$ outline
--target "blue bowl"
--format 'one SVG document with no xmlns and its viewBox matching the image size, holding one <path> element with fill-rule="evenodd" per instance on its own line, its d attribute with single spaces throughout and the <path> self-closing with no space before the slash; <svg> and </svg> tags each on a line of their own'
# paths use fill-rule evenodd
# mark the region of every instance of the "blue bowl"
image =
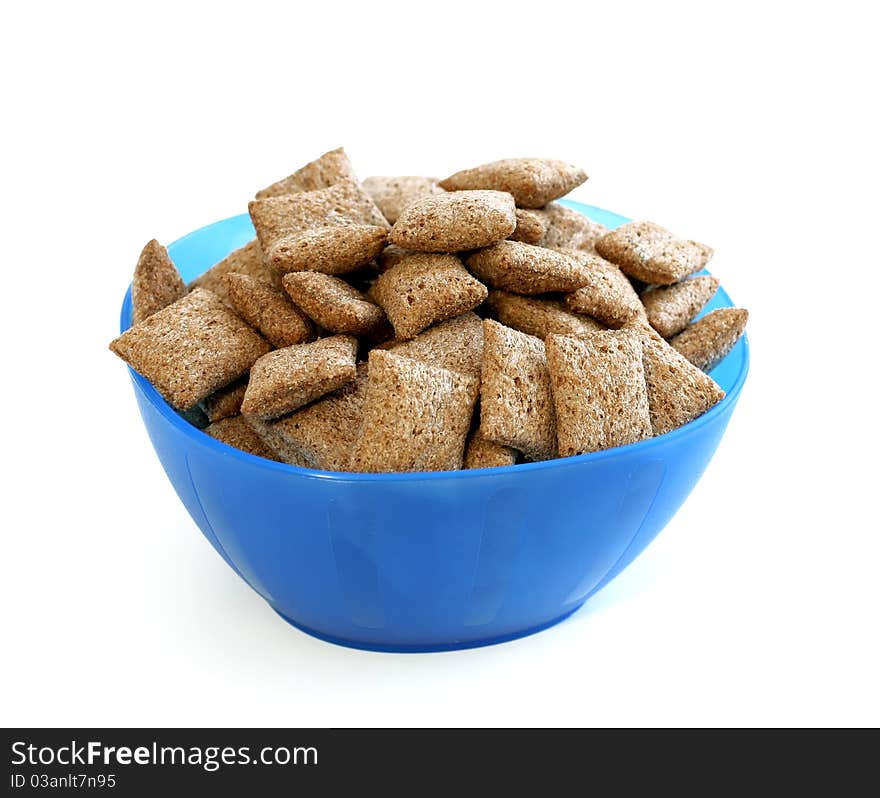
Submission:
<svg viewBox="0 0 880 798">
<path fill-rule="evenodd" d="M 390 651 L 435 651 L 491 644 L 539 631 L 567 617 L 631 563 L 667 523 L 688 496 L 713 455 L 735 407 L 748 370 L 748 346 L 744 337 L 712 374 L 728 396 L 697 420 L 660 437 L 610 450 L 546 462 L 458 472 L 399 474 L 356 474 L 323 472 L 272 462 L 219 443 L 182 419 L 144 378 L 130 372 L 144 424 L 169 479 L 198 527 L 229 566 L 291 624 L 322 639 L 359 648 Z M 244 214 L 201 228 L 170 245 L 169 253 L 188 281 L 254 236 L 249 218 Z M 566 203 L 611 228 L 627 219 L 591 206 Z M 130 291 L 123 302 L 121 329 L 131 326 Z M 721 289 L 707 309 L 733 304 Z"/>
</svg>

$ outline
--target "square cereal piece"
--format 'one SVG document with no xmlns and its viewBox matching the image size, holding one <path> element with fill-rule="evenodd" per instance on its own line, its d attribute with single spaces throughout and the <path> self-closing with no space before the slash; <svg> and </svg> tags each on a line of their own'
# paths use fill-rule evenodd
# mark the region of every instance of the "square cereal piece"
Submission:
<svg viewBox="0 0 880 798">
<path fill-rule="evenodd" d="M 669 343 L 692 364 L 706 372 L 711 371 L 732 349 L 743 333 L 748 319 L 748 310 L 728 307 L 714 310 L 690 325 L 682 332 L 670 339 Z"/>
<path fill-rule="evenodd" d="M 690 422 L 704 413 L 724 398 L 725 393 L 712 378 L 691 363 L 664 340 L 645 331 L 642 335 L 643 362 L 652 430 L 654 435 L 661 435 Z"/>
<path fill-rule="evenodd" d="M 468 312 L 435 325 L 427 329 L 408 341 L 393 340 L 380 344 L 379 348 L 435 366 L 479 378 L 481 372 L 483 348 L 483 327 L 481 319 L 474 312 Z"/>
<path fill-rule="evenodd" d="M 486 438 L 478 428 L 469 437 L 466 446 L 463 467 L 465 469 L 475 469 L 507 466 L 515 464 L 517 456 L 516 450 L 493 442 Z"/>
<path fill-rule="evenodd" d="M 295 304 L 321 328 L 337 334 L 366 335 L 376 331 L 386 320 L 384 311 L 355 288 L 339 278 L 316 272 L 292 272 L 285 275 L 282 281 L 284 288 Z"/>
<path fill-rule="evenodd" d="M 485 437 L 496 443 L 516 449 L 532 460 L 544 460 L 554 458 L 557 452 L 554 408 L 544 342 L 539 338 L 511 329 L 491 320 L 484 320 L 484 352 L 482 369 L 480 430 Z"/>
<path fill-rule="evenodd" d="M 290 465 L 306 468 L 310 467 L 300 456 L 298 451 L 288 444 L 274 428 L 274 423 L 251 416 L 241 416 L 263 442 L 266 447 L 274 454 L 274 459 Z"/>
<path fill-rule="evenodd" d="M 356 377 L 357 340 L 349 336 L 332 336 L 309 343 L 295 345 L 273 351 L 262 357 L 253 364 L 248 385 L 242 405 L 242 414 L 267 420 L 286 414 L 337 389 Z"/>
<path fill-rule="evenodd" d="M 396 338 L 410 339 L 433 323 L 454 317 L 474 308 L 483 302 L 488 294 L 486 287 L 468 273 L 456 256 L 449 254 L 414 254 L 404 259 L 395 266 L 380 275 L 371 289 L 371 295 L 383 309 L 394 328 Z"/>
<path fill-rule="evenodd" d="M 667 287 L 655 287 L 644 292 L 640 297 L 645 309 L 649 323 L 663 338 L 669 338 L 684 330 L 717 291 L 720 282 L 717 278 L 707 275 L 691 278 Z"/>
<path fill-rule="evenodd" d="M 220 261 L 190 283 L 190 288 L 201 287 L 212 291 L 226 303 L 230 304 L 227 290 L 222 278 L 229 273 L 243 274 L 266 283 L 280 286 L 280 281 L 264 263 L 263 256 L 258 240 L 254 239 L 240 248 L 230 253 L 227 257 Z"/>
<path fill-rule="evenodd" d="M 510 194 L 494 191 L 462 191 L 425 196 L 413 202 L 403 209 L 393 226 L 389 236 L 389 242 L 411 251 L 450 253 L 484 247 L 508 237 L 516 228 L 515 204 Z"/>
<path fill-rule="evenodd" d="M 642 356 L 641 337 L 637 329 L 596 332 L 584 337 L 550 336 L 546 340 L 548 365 L 552 383 L 560 457 L 564 457 L 611 448 L 650 438 L 652 430 Z"/>
<path fill-rule="evenodd" d="M 489 292 L 488 302 L 497 318 L 503 325 L 543 339 L 549 334 L 567 334 L 572 335 L 585 334 L 605 329 L 605 325 L 588 316 L 568 310 L 560 300 L 524 296 L 503 291 L 493 290 Z"/>
<path fill-rule="evenodd" d="M 360 430 L 366 394 L 367 376 L 367 363 L 362 363 L 357 366 L 357 377 L 336 391 L 270 424 L 273 431 L 296 455 L 300 461 L 315 469 L 331 471 L 344 471 L 348 469 L 356 439 Z"/>
<path fill-rule="evenodd" d="M 362 425 L 354 449 L 350 467 L 352 471 L 365 473 L 439 471 L 461 469 L 466 439 L 478 391 L 478 384 L 475 378 L 433 366 L 383 350 L 373 350 L 369 357 L 369 373 Z"/>
<path fill-rule="evenodd" d="M 592 220 L 573 209 L 557 203 L 550 203 L 544 208 L 533 212 L 541 218 L 545 227 L 545 233 L 539 245 L 551 248 L 573 249 L 593 252 L 596 240 L 609 231 L 605 226 Z"/>
<path fill-rule="evenodd" d="M 230 446 L 253 455 L 272 460 L 279 460 L 271 448 L 267 446 L 247 422 L 240 415 L 227 418 L 211 423 L 204 431 L 212 437 Z"/>
<path fill-rule="evenodd" d="M 576 290 L 588 282 L 591 276 L 571 254 L 509 240 L 505 240 L 471 254 L 466 261 L 467 267 L 476 277 L 494 288 L 516 293 L 531 295 L 553 292 L 568 292 Z"/>
<path fill-rule="evenodd" d="M 214 294 L 204 288 L 196 288 L 190 293 L 131 328 L 109 344 L 111 350 L 152 383 L 170 404 L 180 410 L 188 409 L 220 388 L 229 384 L 248 371 L 257 359 L 269 351 L 270 345 Z"/>
<path fill-rule="evenodd" d="M 261 281 L 246 275 L 232 273 L 224 276 L 223 280 L 231 306 L 250 324 L 260 331 L 274 346 L 280 348 L 313 340 L 316 336 L 314 327 L 307 315 L 294 305 L 283 292 Z"/>
<path fill-rule="evenodd" d="M 136 266 L 131 286 L 132 316 L 132 323 L 136 324 L 179 299 L 187 293 L 187 288 L 176 267 L 168 255 L 166 248 L 154 239 L 145 244 Z"/>
<path fill-rule="evenodd" d="M 525 208 L 541 208 L 551 201 L 566 194 L 587 180 L 587 175 L 582 169 L 559 160 L 542 158 L 514 158 L 496 161 L 458 172 L 440 182 L 440 186 L 450 192 L 473 189 L 491 189 L 508 192 L 514 196 L 517 206 Z"/>
<path fill-rule="evenodd" d="M 398 219 L 403 209 L 419 198 L 429 195 L 443 193 L 443 189 L 439 188 L 437 179 L 429 177 L 411 176 L 392 177 L 388 176 L 376 176 L 366 178 L 363 182 L 364 189 L 373 199 L 391 225 Z"/>
<path fill-rule="evenodd" d="M 619 328 L 636 318 L 644 315 L 644 308 L 637 294 L 628 279 L 618 267 L 595 254 L 568 250 L 567 254 L 578 261 L 587 278 L 582 287 L 565 297 L 565 304 L 570 310 L 593 317 L 610 327 Z"/>
<path fill-rule="evenodd" d="M 247 386 L 248 378 L 246 374 L 245 376 L 205 398 L 201 404 L 208 421 L 215 422 L 240 414 L 241 405 Z"/>
<path fill-rule="evenodd" d="M 343 148 L 338 148 L 324 154 L 317 159 L 307 164 L 292 174 L 256 193 L 258 199 L 316 190 L 327 188 L 339 182 L 357 180 L 354 170 Z"/>
<path fill-rule="evenodd" d="M 518 208 L 515 210 L 516 216 L 516 227 L 514 231 L 508 238 L 513 241 L 519 241 L 524 243 L 537 245 L 541 243 L 545 235 L 546 231 L 545 223 L 537 211 Z"/>
<path fill-rule="evenodd" d="M 271 251 L 270 262 L 277 275 L 282 275 L 291 272 L 308 270 L 332 275 L 347 274 L 360 269 L 374 260 L 383 250 L 387 236 L 386 228 L 372 225 L 350 224 L 349 225 L 323 227 L 280 239 Z"/>
<path fill-rule="evenodd" d="M 641 221 L 627 223 L 607 233 L 595 242 L 595 248 L 599 255 L 617 265 L 628 275 L 649 284 L 670 285 L 705 267 L 714 252 L 711 248 L 698 242 L 681 239 L 661 226 L 651 222 Z"/>
</svg>

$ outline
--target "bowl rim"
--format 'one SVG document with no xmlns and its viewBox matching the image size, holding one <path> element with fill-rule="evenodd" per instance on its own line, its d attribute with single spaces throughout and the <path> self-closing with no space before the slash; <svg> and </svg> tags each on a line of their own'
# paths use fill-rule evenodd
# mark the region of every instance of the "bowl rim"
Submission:
<svg viewBox="0 0 880 798">
<path fill-rule="evenodd" d="M 464 469 L 453 471 L 374 473 L 324 471 L 266 459 L 232 447 L 214 438 L 187 421 L 168 403 L 148 380 L 127 365 L 135 390 L 139 390 L 162 417 L 194 443 L 204 446 L 219 455 L 241 460 L 245 463 L 300 477 L 342 482 L 403 482 L 498 477 L 576 466 L 627 455 L 640 451 L 647 452 L 686 437 L 730 411 L 737 401 L 747 378 L 750 365 L 750 354 L 747 334 L 742 335 L 742 365 L 733 385 L 722 400 L 700 416 L 675 430 L 641 441 L 600 451 L 542 461 L 475 469 Z M 124 297 L 120 314 L 120 334 L 130 327 L 131 303 L 131 285 L 129 284 Z M 244 213 L 202 226 L 175 240 L 169 248 L 209 229 L 241 218 Z M 732 306 L 736 306 L 722 286 L 717 291 Z M 594 208 L 585 204 L 569 201 L 565 204 L 578 208 Z M 606 214 L 626 218 L 600 208 L 595 209 Z M 709 274 L 704 270 L 698 274 Z"/>
</svg>

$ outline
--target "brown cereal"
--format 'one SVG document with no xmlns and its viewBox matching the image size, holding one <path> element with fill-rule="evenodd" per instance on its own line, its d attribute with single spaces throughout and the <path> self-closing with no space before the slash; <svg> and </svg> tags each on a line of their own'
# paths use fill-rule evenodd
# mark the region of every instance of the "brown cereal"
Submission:
<svg viewBox="0 0 880 798">
<path fill-rule="evenodd" d="M 381 344 L 379 348 L 392 351 L 396 354 L 419 360 L 428 364 L 475 377 L 480 378 L 483 350 L 483 328 L 481 319 L 474 312 L 468 312 L 435 325 L 427 329 L 408 341 L 398 341 L 394 340 Z"/>
<path fill-rule="evenodd" d="M 644 333 L 642 339 L 643 362 L 652 430 L 654 435 L 664 434 L 691 421 L 701 415 L 724 398 L 725 392 L 707 375 L 691 363 L 663 340 Z"/>
<path fill-rule="evenodd" d="M 518 241 L 529 244 L 540 244 L 546 232 L 544 221 L 537 211 L 517 208 L 515 212 L 516 216 L 516 227 L 512 234 L 508 236 L 509 240 Z"/>
<path fill-rule="evenodd" d="M 717 291 L 720 282 L 717 278 L 705 274 L 665 287 L 657 287 L 646 291 L 640 296 L 649 322 L 664 338 L 670 338 L 683 330 L 700 311 Z"/>
<path fill-rule="evenodd" d="M 682 332 L 671 339 L 669 343 L 692 364 L 706 372 L 710 371 L 730 352 L 743 333 L 748 319 L 748 310 L 728 307 L 714 310 L 690 325 Z"/>
<path fill-rule="evenodd" d="M 516 217 L 513 199 L 509 194 L 493 191 L 462 191 L 422 197 L 409 205 L 401 212 L 389 235 L 389 242 L 406 249 L 422 252 L 455 252 L 483 247 L 505 238 L 516 229 Z"/>
<path fill-rule="evenodd" d="M 651 222 L 642 221 L 627 223 L 604 235 L 595 242 L 596 251 L 604 258 L 619 266 L 626 274 L 650 284 L 661 285 L 670 285 L 705 267 L 714 252 L 709 246 L 693 241 L 680 239 L 661 226 Z"/>
<path fill-rule="evenodd" d="M 178 409 L 188 409 L 220 388 L 229 384 L 249 370 L 256 360 L 270 350 L 270 345 L 211 292 L 202 288 L 198 288 L 129 329 L 110 344 L 111 350 L 152 383 L 168 402 Z"/>
<path fill-rule="evenodd" d="M 632 285 L 618 267 L 598 256 L 585 252 L 569 251 L 565 253 L 578 261 L 587 278 L 581 288 L 565 297 L 565 304 L 571 310 L 591 316 L 613 328 L 621 327 L 634 318 L 644 314 L 644 309 Z"/>
<path fill-rule="evenodd" d="M 286 442 L 278 432 L 274 429 L 275 425 L 269 421 L 264 420 L 251 416 L 240 416 L 254 431 L 263 442 L 274 454 L 276 459 L 287 464 L 302 467 L 310 467 L 301 457 L 296 449 Z"/>
<path fill-rule="evenodd" d="M 489 291 L 488 302 L 500 322 L 506 326 L 543 339 L 549 334 L 585 334 L 605 329 L 604 325 L 590 317 L 573 312 L 567 309 L 562 301 L 552 299 L 529 297 L 497 290 Z"/>
<path fill-rule="evenodd" d="M 135 269 L 131 287 L 132 323 L 136 324 L 187 294 L 187 288 L 176 267 L 168 255 L 166 248 L 154 239 L 146 244 L 141 253 Z"/>
<path fill-rule="evenodd" d="M 502 241 L 472 254 L 467 258 L 466 263 L 471 272 L 479 279 L 498 289 L 529 295 L 560 291 L 567 292 L 576 290 L 589 281 L 590 275 L 577 260 L 569 255 L 545 248 L 508 240 Z"/>
<path fill-rule="evenodd" d="M 363 187 L 383 213 L 386 219 L 392 224 L 398 219 L 403 209 L 421 197 L 436 194 L 443 193 L 436 178 L 413 176 L 390 177 L 386 176 L 367 177 L 363 182 Z"/>
<path fill-rule="evenodd" d="M 652 431 L 643 363 L 640 333 L 634 330 L 610 330 L 579 337 L 549 335 L 546 342 L 548 364 L 555 406 L 559 453 L 564 457 L 625 445 L 651 437 Z"/>
<path fill-rule="evenodd" d="M 287 194 L 318 190 L 329 187 L 341 181 L 356 181 L 357 179 L 352 166 L 343 148 L 338 148 L 324 154 L 317 159 L 307 164 L 292 174 L 256 193 L 256 198 L 260 199 Z"/>
<path fill-rule="evenodd" d="M 335 390 L 356 377 L 357 340 L 349 336 L 332 336 L 310 343 L 295 345 L 273 351 L 257 360 L 252 367 L 247 390 L 242 405 L 242 414 L 266 420 L 283 415 Z"/>
<path fill-rule="evenodd" d="M 316 272 L 290 272 L 282 280 L 284 288 L 296 304 L 323 329 L 340 334 L 365 335 L 374 331 L 385 321 L 385 315 L 381 308 L 369 300 L 360 292 L 339 278 Z"/>
<path fill-rule="evenodd" d="M 346 274 L 357 270 L 371 262 L 384 248 L 387 237 L 387 230 L 376 225 L 352 225 L 325 227 L 278 239 L 270 253 L 270 263 L 277 274 L 307 270 L 335 275 Z"/>
<path fill-rule="evenodd" d="M 244 376 L 238 380 L 208 396 L 201 403 L 207 418 L 211 423 L 240 414 L 241 406 L 247 386 L 248 377 Z"/>
<path fill-rule="evenodd" d="M 556 455 L 556 436 L 554 410 L 544 342 L 540 339 L 504 326 L 492 320 L 484 320 L 484 353 L 482 370 L 480 430 L 490 441 L 522 451 L 531 460 L 550 459 Z"/>
<path fill-rule="evenodd" d="M 388 244 L 382 251 L 377 258 L 377 266 L 380 271 L 386 271 L 408 256 L 415 253 L 392 244 Z"/>
<path fill-rule="evenodd" d="M 440 182 L 440 186 L 448 191 L 457 191 L 473 189 L 491 189 L 508 192 L 514 196 L 517 205 L 524 208 L 539 208 L 569 192 L 586 181 L 588 175 L 579 168 L 559 160 L 538 158 L 515 158 L 501 160 L 458 172 Z"/>
<path fill-rule="evenodd" d="M 550 203 L 546 207 L 534 212 L 541 218 L 546 230 L 540 244 L 545 247 L 582 250 L 592 252 L 597 239 L 609 231 L 605 226 L 588 218 L 575 210 L 558 203 Z"/>
<path fill-rule="evenodd" d="M 276 347 L 281 348 L 315 339 L 315 329 L 307 316 L 294 306 L 283 292 L 261 281 L 246 275 L 231 273 L 224 276 L 223 280 L 230 302 L 236 311 L 252 326 L 257 329 Z"/>
<path fill-rule="evenodd" d="M 466 438 L 478 392 L 478 381 L 474 378 L 379 349 L 371 351 L 369 358 L 369 373 L 362 425 L 352 453 L 351 470 L 358 472 L 403 472 L 457 470 L 462 466 Z"/>
<path fill-rule="evenodd" d="M 517 454 L 516 450 L 496 443 L 486 438 L 478 428 L 469 437 L 466 446 L 463 465 L 463 469 L 471 469 L 510 466 L 516 462 Z"/>
<path fill-rule="evenodd" d="M 235 416 L 213 422 L 205 428 L 204 432 L 223 443 L 240 450 L 257 456 L 272 460 L 279 459 L 274 452 L 260 437 L 242 416 Z"/>
<path fill-rule="evenodd" d="M 470 275 L 456 256 L 449 254 L 415 254 L 406 258 L 378 277 L 371 290 L 371 297 L 381 305 L 393 326 L 397 339 L 410 339 L 433 323 L 457 316 L 481 304 L 488 294 L 487 288 Z"/>
<path fill-rule="evenodd" d="M 262 251 L 258 240 L 254 239 L 240 248 L 234 251 L 209 269 L 190 283 L 190 288 L 201 287 L 210 290 L 216 294 L 225 302 L 230 303 L 226 287 L 222 279 L 226 274 L 233 273 L 244 274 L 269 284 L 280 286 L 280 281 L 264 263 Z"/>
</svg>

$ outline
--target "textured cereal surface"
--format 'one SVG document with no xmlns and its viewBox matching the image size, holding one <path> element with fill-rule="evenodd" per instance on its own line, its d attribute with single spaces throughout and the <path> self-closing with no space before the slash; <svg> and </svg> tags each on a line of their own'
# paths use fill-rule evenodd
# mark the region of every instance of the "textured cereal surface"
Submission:
<svg viewBox="0 0 880 798">
<path fill-rule="evenodd" d="M 480 428 L 484 436 L 493 442 L 519 450 L 532 460 L 541 460 L 553 458 L 557 452 L 554 408 L 544 342 L 539 338 L 511 329 L 491 320 L 484 320 L 484 350 L 481 379 L 481 405 Z"/>
<path fill-rule="evenodd" d="M 356 378 L 339 389 L 291 414 L 271 423 L 272 429 L 289 448 L 296 453 L 298 460 L 312 468 L 333 471 L 344 471 L 348 469 L 363 416 L 367 381 L 367 363 L 358 364 Z"/>
<path fill-rule="evenodd" d="M 285 294 L 272 286 L 252 277 L 235 273 L 231 273 L 224 276 L 223 280 L 230 303 L 243 319 L 259 331 L 276 347 L 280 348 L 313 340 L 315 336 L 315 330 L 309 318 L 295 306 L 290 301 Z"/>
<path fill-rule="evenodd" d="M 458 172 L 440 182 L 440 186 L 450 192 L 473 189 L 491 189 L 507 192 L 513 195 L 518 206 L 525 208 L 541 208 L 551 201 L 566 194 L 587 180 L 586 172 L 577 167 L 559 160 L 542 158 L 515 158 L 501 160 Z"/>
<path fill-rule="evenodd" d="M 474 312 L 469 312 L 432 326 L 408 341 L 392 341 L 382 344 L 380 348 L 436 366 L 479 378 L 481 373 L 483 350 L 483 327 L 481 319 Z"/>
<path fill-rule="evenodd" d="M 256 193 L 258 199 L 295 193 L 324 189 L 343 181 L 357 181 L 356 176 L 352 166 L 343 148 L 338 148 L 324 154 L 317 159 L 307 164 L 292 174 Z"/>
<path fill-rule="evenodd" d="M 270 350 L 270 345 L 214 294 L 204 288 L 198 288 L 129 329 L 110 344 L 111 350 L 152 383 L 165 399 L 177 409 L 187 409 L 246 373 L 256 360 Z"/>
<path fill-rule="evenodd" d="M 719 279 L 708 275 L 702 275 L 665 287 L 655 287 L 641 294 L 641 301 L 645 309 L 649 323 L 663 338 L 670 338 L 683 330 L 703 308 L 715 294 L 719 285 Z"/>
<path fill-rule="evenodd" d="M 436 194 L 443 193 L 436 178 L 416 176 L 375 176 L 366 178 L 363 182 L 364 189 L 371 197 L 391 224 L 397 221 L 403 209 L 421 197 Z"/>
<path fill-rule="evenodd" d="M 502 241 L 472 254 L 466 260 L 467 267 L 479 279 L 495 288 L 517 293 L 531 295 L 552 292 L 569 292 L 578 289 L 590 279 L 590 275 L 572 255 L 516 241 Z"/>
<path fill-rule="evenodd" d="M 242 247 L 234 251 L 191 282 L 190 288 L 201 287 L 210 290 L 216 294 L 225 302 L 230 303 L 226 287 L 222 278 L 228 273 L 236 273 L 250 276 L 263 282 L 279 286 L 280 282 L 264 262 L 262 250 L 256 238 Z"/>
<path fill-rule="evenodd" d="M 168 255 L 166 248 L 154 239 L 145 244 L 135 268 L 131 289 L 132 305 L 132 321 L 136 324 L 179 299 L 187 293 L 187 288 L 176 267 Z"/>
<path fill-rule="evenodd" d="M 252 428 L 268 449 L 272 451 L 275 459 L 288 464 L 301 467 L 311 467 L 301 457 L 298 451 L 284 440 L 282 436 L 276 431 L 275 426 L 272 422 L 251 416 L 242 416 L 245 422 Z"/>
<path fill-rule="evenodd" d="M 498 290 L 493 290 L 489 292 L 488 302 L 498 320 L 506 326 L 543 339 L 549 334 L 565 334 L 572 335 L 585 334 L 605 329 L 605 325 L 588 316 L 573 312 L 565 307 L 563 301 L 552 299 L 529 297 Z"/>
<path fill-rule="evenodd" d="M 525 209 L 517 208 L 515 212 L 516 216 L 516 228 L 508 238 L 513 241 L 519 241 L 524 243 L 537 245 L 541 243 L 546 231 L 545 224 L 542 218 L 537 211 Z"/>
<path fill-rule="evenodd" d="M 597 319 L 610 327 L 619 328 L 637 316 L 644 315 L 644 309 L 638 296 L 628 279 L 617 266 L 596 255 L 585 252 L 569 251 L 566 253 L 578 261 L 586 278 L 582 287 L 565 297 L 565 304 L 570 310 L 590 316 Z"/>
<path fill-rule="evenodd" d="M 274 351 L 260 358 L 251 369 L 249 382 L 242 405 L 242 414 L 267 420 L 286 414 L 341 387 L 356 377 L 357 340 L 349 336 L 332 336 L 310 343 L 295 345 Z"/>
<path fill-rule="evenodd" d="M 342 226 L 333 226 L 318 228 L 301 233 L 278 238 L 267 254 L 267 258 L 274 272 L 280 276 L 289 272 L 308 270 L 335 275 L 353 272 L 368 264 L 382 252 L 387 239 L 387 230 L 381 226 L 350 224 Z"/>
<path fill-rule="evenodd" d="M 628 275 L 649 284 L 670 285 L 705 267 L 714 252 L 711 248 L 698 242 L 681 239 L 659 225 L 644 220 L 625 224 L 599 238 L 595 243 L 596 251 L 604 258 L 616 264 Z"/>
<path fill-rule="evenodd" d="M 247 386 L 248 379 L 247 375 L 220 389 L 204 399 L 201 404 L 206 417 L 211 422 L 215 422 L 241 414 L 241 406 Z"/>
<path fill-rule="evenodd" d="M 279 459 L 273 451 L 241 416 L 233 416 L 212 423 L 203 430 L 212 437 L 228 445 L 245 452 L 272 460 Z"/>
<path fill-rule="evenodd" d="M 642 340 L 643 361 L 651 423 L 654 435 L 664 434 L 685 424 L 700 416 L 724 398 L 725 394 L 712 378 L 695 366 L 663 340 L 643 333 Z"/>
<path fill-rule="evenodd" d="M 316 272 L 291 272 L 283 278 L 283 287 L 299 308 L 325 330 L 339 334 L 366 335 L 376 330 L 386 319 L 385 314 L 379 306 L 369 300 L 360 292 L 339 278 Z"/>
<path fill-rule="evenodd" d="M 635 330 L 609 330 L 582 337 L 548 336 L 546 342 L 548 363 L 554 397 L 559 453 L 564 457 L 616 447 L 652 437 L 652 430 L 642 356 L 641 335 Z"/>
<path fill-rule="evenodd" d="M 546 207 L 532 212 L 541 218 L 545 228 L 545 233 L 540 242 L 534 242 L 550 248 L 574 249 L 592 252 L 597 239 L 609 231 L 604 225 L 590 219 L 577 211 L 557 203 L 550 203 Z"/>
<path fill-rule="evenodd" d="M 496 443 L 486 438 L 479 429 L 469 436 L 465 451 L 463 469 L 474 469 L 507 466 L 515 464 L 517 456 L 516 450 Z"/>
<path fill-rule="evenodd" d="M 398 263 L 406 257 L 414 253 L 410 251 L 389 243 L 382 251 L 377 258 L 377 267 L 379 271 L 386 271 L 390 268 Z"/>
<path fill-rule="evenodd" d="M 430 325 L 459 315 L 480 305 L 488 295 L 486 287 L 467 272 L 458 258 L 450 254 L 420 254 L 410 255 L 379 276 L 369 294 L 384 310 L 394 329 L 396 338 L 405 340 L 412 338 Z"/>
<path fill-rule="evenodd" d="M 362 425 L 355 444 L 350 469 L 356 472 L 403 472 L 456 470 L 462 467 L 466 439 L 478 393 L 478 382 L 475 378 L 431 365 L 387 351 L 377 349 L 370 352 L 369 371 Z"/>
<path fill-rule="evenodd" d="M 744 332 L 748 317 L 748 311 L 740 308 L 721 308 L 710 312 L 670 340 L 670 344 L 691 363 L 704 371 L 710 371 L 728 354 Z"/>
<path fill-rule="evenodd" d="M 517 228 L 514 200 L 509 194 L 495 191 L 462 191 L 421 197 L 403 210 L 389 233 L 389 242 L 409 250 L 424 252 L 455 252 L 480 248 L 506 238 Z"/>
</svg>

